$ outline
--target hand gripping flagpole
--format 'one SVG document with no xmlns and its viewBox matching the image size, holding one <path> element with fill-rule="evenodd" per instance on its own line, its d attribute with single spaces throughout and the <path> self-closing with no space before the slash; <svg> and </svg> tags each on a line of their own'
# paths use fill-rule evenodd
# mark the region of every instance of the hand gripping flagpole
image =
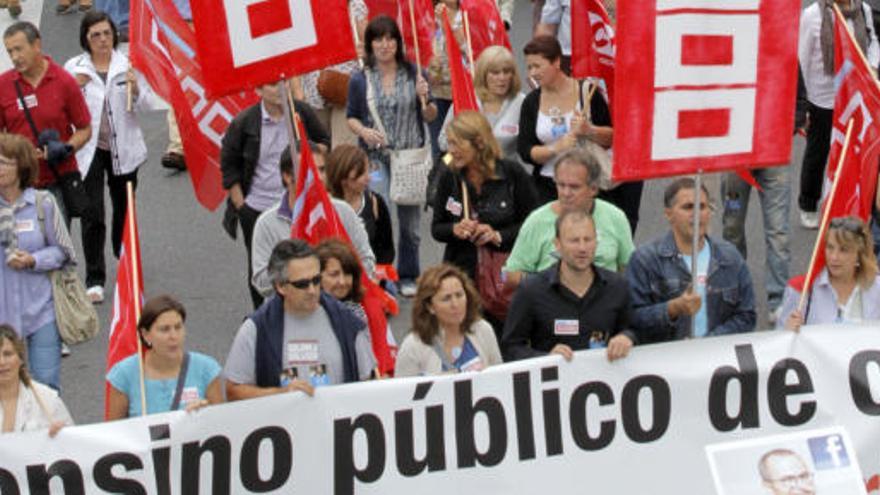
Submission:
<svg viewBox="0 0 880 495">
<path fill-rule="evenodd" d="M 832 185 L 826 201 L 825 200 L 821 221 L 819 225 L 819 234 L 816 239 L 802 290 L 797 308 L 798 313 L 803 314 L 814 274 L 814 265 L 820 249 L 821 249 L 830 217 L 831 207 L 835 199 L 839 183 L 843 173 L 843 164 L 850 147 L 854 120 L 855 119 L 851 118 L 848 122 L 843 147 L 837 163 L 837 167 Z"/>
<path fill-rule="evenodd" d="M 136 220 L 134 213 L 135 198 L 133 189 L 133 185 L 130 181 L 126 183 L 127 206 L 126 211 L 130 243 L 129 250 L 131 254 L 130 264 L 132 275 L 131 279 L 133 300 L 133 304 L 135 316 L 135 330 L 138 334 L 136 338 L 139 370 L 139 379 L 141 406 L 141 411 L 142 415 L 147 415 L 146 401 L 143 347 L 139 333 L 137 326 L 140 322 L 141 314 L 140 269 L 138 264 L 139 260 L 139 243 L 135 233 Z"/>
</svg>

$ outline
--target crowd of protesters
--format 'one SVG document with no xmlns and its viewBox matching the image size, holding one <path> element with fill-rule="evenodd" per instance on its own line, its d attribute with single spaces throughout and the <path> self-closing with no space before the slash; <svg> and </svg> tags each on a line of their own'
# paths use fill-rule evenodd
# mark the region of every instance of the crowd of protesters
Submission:
<svg viewBox="0 0 880 495">
<path fill-rule="evenodd" d="M 320 70 L 296 80 L 293 110 L 302 119 L 318 170 L 349 240 L 325 239 L 315 247 L 289 236 L 296 206 L 296 183 L 282 85 L 259 86 L 260 101 L 235 117 L 222 140 L 221 165 L 229 202 L 223 225 L 231 236 L 243 235 L 253 311 L 241 323 L 222 366 L 214 357 L 184 350 L 186 310 L 173 296 L 161 295 L 147 300 L 136 329 L 143 346 L 144 389 L 138 382 L 138 356 L 127 358 L 109 370 L 108 418 L 115 419 L 294 391 L 312 394 L 316 387 L 388 377 L 379 367 L 377 335 L 388 334 L 389 312 L 374 305 L 365 283 L 377 282 L 388 298 L 412 298 L 409 334 L 399 343 L 394 377 L 477 371 L 504 362 L 558 353 L 570 361 L 577 350 L 604 349 L 609 360 L 624 359 L 635 345 L 755 331 L 758 319 L 752 278 L 745 261 L 744 219 L 749 190 L 730 175 L 722 183 L 723 238 L 707 231 L 716 205 L 710 190 L 689 178 L 673 179 L 665 189 L 662 206 L 669 232 L 638 247 L 634 243 L 643 183 L 610 184 L 606 165 L 614 134 L 605 86 L 599 81 L 578 81 L 569 76 L 571 49 L 567 2 L 546 1 L 533 37 L 522 49 L 530 90 L 525 92 L 513 52 L 497 45 L 484 50 L 472 67 L 479 111 L 452 112 L 444 36 L 434 38 L 435 59 L 423 72 L 407 59 L 399 26 L 388 16 L 370 17 L 362 0 L 349 2 L 363 58 L 333 67 L 348 80 L 343 96 L 327 94 Z M 105 268 L 104 180 L 111 191 L 113 253 L 119 257 L 127 183 L 137 184 L 138 167 L 146 161 L 146 145 L 136 117 L 156 104 L 151 88 L 117 47 L 122 35 L 111 15 L 92 10 L 81 19 L 80 42 L 84 52 L 60 67 L 42 52 L 39 30 L 25 21 L 11 25 L 2 36 L 15 68 L 0 76 L 0 240 L 5 262 L 0 265 L 0 414 L 3 432 L 46 428 L 52 434 L 73 421 L 59 398 L 62 348 L 48 273 L 76 263 L 69 229 L 71 216 L 81 216 L 87 293 L 95 305 L 104 302 Z M 870 226 L 856 217 L 833 218 L 823 247 L 827 263 L 804 298 L 802 281 L 789 283 L 788 222 L 791 180 L 785 167 L 757 171 L 767 246 L 767 305 L 771 323 L 796 331 L 804 324 L 880 320 L 880 283 Z M 809 119 L 799 201 L 801 226 L 816 229 L 815 214 L 830 134 L 832 73 L 829 69 L 830 0 L 818 0 L 803 13 L 800 46 L 803 102 Z M 422 204 L 396 204 L 390 193 L 394 152 L 426 147 L 438 171 Z M 880 60 L 870 7 L 856 0 L 838 2 L 874 67 Z M 430 236 L 445 247 L 442 264 L 421 270 L 419 223 L 426 206 L 432 209 Z M 75 169 L 84 177 L 87 205 L 76 209 L 59 178 Z M 436 14 L 451 13 L 456 41 L 465 45 L 458 1 L 442 0 Z M 511 2 L 501 2 L 505 24 L 509 27 Z M 396 259 L 396 277 L 387 275 Z"/>
</svg>

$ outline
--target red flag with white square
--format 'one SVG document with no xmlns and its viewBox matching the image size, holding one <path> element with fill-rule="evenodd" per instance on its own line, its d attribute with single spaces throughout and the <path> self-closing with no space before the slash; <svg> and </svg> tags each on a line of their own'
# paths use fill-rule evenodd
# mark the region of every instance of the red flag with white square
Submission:
<svg viewBox="0 0 880 495">
<path fill-rule="evenodd" d="M 789 162 L 797 76 L 797 46 L 800 3 L 787 0 L 632 0 L 619 3 L 615 66 L 615 92 L 612 105 L 615 127 L 613 176 L 615 180 L 631 180 L 695 173 L 783 165 Z"/>
<path fill-rule="evenodd" d="M 572 18 L 571 26 L 572 31 L 571 38 L 572 57 L 571 64 L 572 76 L 579 79 L 592 78 L 603 79 L 609 90 L 609 96 L 613 98 L 614 68 L 615 47 L 614 42 L 614 29 L 609 16 L 600 0 L 572 0 L 570 14 Z"/>
<path fill-rule="evenodd" d="M 155 92 L 171 105 L 179 128 L 187 164 L 187 170 L 199 204 L 212 211 L 227 197 L 223 187 L 219 161 L 222 137 L 233 117 L 259 100 L 254 91 L 217 98 L 209 98 L 205 93 L 203 69 L 196 58 L 194 33 L 181 17 L 170 0 L 131 0 L 131 63 L 144 75 Z"/>
<path fill-rule="evenodd" d="M 221 95 L 270 83 L 357 58 L 346 0 L 193 0 L 191 4 L 198 46 L 199 61 L 204 69 L 206 90 L 209 96 Z"/>
</svg>

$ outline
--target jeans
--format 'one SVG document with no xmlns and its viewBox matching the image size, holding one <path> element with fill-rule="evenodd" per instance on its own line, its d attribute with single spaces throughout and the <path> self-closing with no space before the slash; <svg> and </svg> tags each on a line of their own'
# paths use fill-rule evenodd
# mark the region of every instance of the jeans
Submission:
<svg viewBox="0 0 880 495">
<path fill-rule="evenodd" d="M 28 357 L 28 369 L 33 379 L 56 390 L 60 390 L 61 346 L 61 339 L 55 322 L 54 321 L 41 327 L 26 338 Z"/>
<path fill-rule="evenodd" d="M 111 236 L 113 253 L 118 259 L 120 251 L 127 205 L 126 183 L 131 181 L 135 190 L 137 186 L 137 170 L 130 173 L 117 176 L 113 174 L 112 161 L 109 151 L 97 149 L 92 163 L 84 180 L 84 184 L 90 203 L 89 213 L 81 218 L 82 231 L 81 235 L 86 267 L 86 287 L 99 286 L 103 287 L 106 280 L 106 267 L 104 253 L 106 234 L 104 192 L 104 180 L 106 175 L 112 206 Z"/>
<path fill-rule="evenodd" d="M 769 309 L 774 310 L 781 304 L 783 295 L 789 276 L 790 253 L 789 249 L 790 213 L 790 200 L 791 190 L 789 172 L 789 167 L 774 167 L 763 169 L 756 169 L 751 172 L 762 189 L 759 193 L 763 216 L 766 256 L 765 282 Z M 745 232 L 745 224 L 751 188 L 748 184 L 735 174 L 727 173 L 722 180 L 722 197 L 724 202 L 723 223 L 723 238 L 734 244 L 745 259 L 747 255 Z"/>
<path fill-rule="evenodd" d="M 398 225 L 397 268 L 398 274 L 401 281 L 414 281 L 420 273 L 419 254 L 420 235 L 419 230 L 421 211 L 421 205 L 399 205 L 390 201 L 390 169 L 388 165 L 375 163 L 372 165 L 378 165 L 377 169 L 371 172 L 371 189 L 381 196 L 388 205 L 395 204 L 397 212 Z"/>
</svg>

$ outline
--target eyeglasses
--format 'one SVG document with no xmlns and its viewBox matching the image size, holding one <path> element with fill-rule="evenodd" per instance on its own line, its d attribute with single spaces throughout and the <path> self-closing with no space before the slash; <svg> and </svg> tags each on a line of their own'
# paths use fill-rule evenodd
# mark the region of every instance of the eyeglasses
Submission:
<svg viewBox="0 0 880 495">
<path fill-rule="evenodd" d="M 109 30 L 98 31 L 92 32 L 88 34 L 88 38 L 91 40 L 95 40 L 101 37 L 112 37 L 112 30 L 107 29 Z"/>
<path fill-rule="evenodd" d="M 845 230 L 857 235 L 862 236 L 864 235 L 864 225 L 861 220 L 854 217 L 839 217 L 831 219 L 829 226 L 830 229 Z"/>
<path fill-rule="evenodd" d="M 16 160 L 0 156 L 0 166 L 14 167 L 18 164 Z"/>
<path fill-rule="evenodd" d="M 293 286 L 295 288 L 302 290 L 307 290 L 311 285 L 319 286 L 323 277 L 319 274 L 309 279 L 289 280 L 284 281 L 284 284 Z"/>
</svg>

